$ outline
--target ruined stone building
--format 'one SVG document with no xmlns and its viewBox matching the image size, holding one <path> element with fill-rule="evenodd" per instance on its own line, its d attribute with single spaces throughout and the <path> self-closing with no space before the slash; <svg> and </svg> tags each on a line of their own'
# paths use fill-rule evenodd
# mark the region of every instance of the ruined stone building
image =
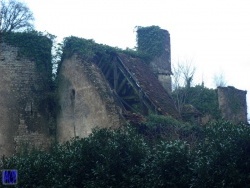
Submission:
<svg viewBox="0 0 250 188">
<path fill-rule="evenodd" d="M 34 147 L 42 149 L 48 148 L 52 142 L 56 141 L 61 143 L 76 137 L 86 137 L 91 133 L 93 128 L 116 128 L 125 123 L 127 115 L 135 112 L 146 115 L 151 113 L 170 116 L 181 120 L 181 116 L 177 110 L 171 95 L 171 68 L 170 37 L 168 31 L 154 27 L 140 28 L 138 36 L 138 53 L 116 49 L 108 46 L 97 44 L 93 41 L 74 37 L 65 38 L 62 57 L 57 74 L 57 91 L 53 92 L 52 76 L 51 53 L 52 41 L 47 37 L 37 34 L 18 33 L 1 38 L 0 45 L 0 73 L 1 77 L 0 84 L 0 156 L 12 154 L 24 148 L 30 148 Z M 245 119 L 244 93 L 233 95 L 234 100 L 238 97 L 242 98 L 242 102 L 232 105 L 243 110 L 232 117 L 233 110 L 229 111 L 222 116 L 226 118 L 240 118 Z M 220 107 L 223 112 L 227 110 L 228 101 L 225 99 L 231 91 L 231 88 L 224 89 L 220 87 L 218 95 L 221 99 Z M 156 31 L 157 35 L 150 36 L 151 31 Z"/>
<path fill-rule="evenodd" d="M 142 114 L 155 113 L 165 115 L 171 115 L 179 120 L 180 116 L 175 107 L 173 100 L 167 91 L 170 91 L 171 84 L 170 45 L 168 31 L 160 30 L 163 34 L 163 46 L 164 50 L 156 57 L 152 58 L 148 65 L 139 58 L 113 48 L 97 44 L 92 41 L 74 37 L 70 37 L 66 39 L 62 60 L 58 70 L 58 85 L 59 109 L 57 119 L 57 140 L 61 142 L 68 140 L 74 136 L 84 137 L 90 134 L 92 129 L 96 127 L 118 127 L 124 120 L 124 115 L 128 112 L 139 112 Z"/>
<path fill-rule="evenodd" d="M 34 147 L 42 149 L 46 149 L 54 141 L 64 142 L 74 137 L 85 137 L 90 134 L 93 128 L 98 127 L 118 127 L 125 122 L 124 113 L 138 111 L 143 114 L 154 113 L 170 115 L 180 119 L 180 116 L 176 110 L 172 99 L 166 91 L 171 87 L 171 83 L 165 83 L 171 79 L 165 77 L 171 75 L 170 54 L 170 43 L 168 31 L 162 30 L 160 30 L 164 34 L 162 40 L 165 50 L 150 60 L 150 64 L 144 63 L 142 59 L 118 50 L 83 39 L 78 39 L 84 45 L 77 50 L 70 44 L 68 49 L 64 49 L 63 53 L 63 57 L 58 70 L 58 86 L 57 95 L 51 94 L 51 51 L 52 43 L 50 39 L 36 33 L 30 34 L 24 33 L 8 34 L 4 37 L 1 37 L 0 50 L 0 75 L 1 73 L 0 88 L 0 155 L 9 155 L 18 151 L 22 148 L 30 148 Z M 56 114 L 52 112 L 51 105 L 55 100 L 57 103 Z M 73 51 L 70 55 L 67 51 Z M 70 39 L 68 43 L 73 42 Z"/>
</svg>

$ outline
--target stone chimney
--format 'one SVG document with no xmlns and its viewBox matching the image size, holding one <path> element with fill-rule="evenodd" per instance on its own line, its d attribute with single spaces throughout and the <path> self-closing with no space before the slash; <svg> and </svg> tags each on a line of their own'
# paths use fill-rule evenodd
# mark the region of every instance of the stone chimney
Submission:
<svg viewBox="0 0 250 188">
<path fill-rule="evenodd" d="M 150 62 L 150 66 L 153 71 L 157 76 L 163 87 L 170 93 L 172 90 L 172 86 L 171 77 L 172 73 L 171 68 L 171 56 L 170 39 L 170 35 L 168 31 L 166 30 L 161 29 L 162 35 L 164 36 L 163 38 L 163 42 L 164 48 L 162 52 L 159 56 L 154 57 L 154 59 Z"/>
<path fill-rule="evenodd" d="M 166 30 L 161 29 L 157 26 L 152 26 L 148 27 L 139 27 L 137 31 L 137 35 L 138 51 L 142 52 L 146 55 L 150 56 L 150 64 L 149 62 L 150 67 L 162 85 L 165 89 L 167 91 L 170 93 L 172 91 L 171 74 L 172 76 L 171 65 L 171 54 L 170 39 L 170 35 L 168 31 Z"/>
</svg>

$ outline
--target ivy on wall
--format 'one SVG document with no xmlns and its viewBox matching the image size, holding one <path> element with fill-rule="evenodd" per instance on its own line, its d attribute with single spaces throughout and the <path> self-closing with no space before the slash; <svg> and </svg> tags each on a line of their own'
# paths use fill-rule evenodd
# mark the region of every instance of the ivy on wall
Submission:
<svg viewBox="0 0 250 188">
<path fill-rule="evenodd" d="M 40 71 L 44 71 L 47 73 L 52 74 L 52 62 L 51 49 L 53 44 L 52 40 L 53 36 L 48 34 L 46 35 L 40 32 L 35 31 L 31 31 L 29 32 L 23 32 L 9 33 L 11 32 L 6 33 L 2 33 L 1 42 L 7 43 L 8 44 L 19 48 L 18 54 L 19 55 L 17 56 L 29 58 L 28 59 L 36 62 L 37 67 Z"/>
<path fill-rule="evenodd" d="M 149 59 L 148 58 L 145 54 L 140 52 L 140 51 L 128 48 L 124 50 L 116 47 L 111 47 L 107 45 L 99 44 L 95 43 L 95 41 L 91 39 L 89 39 L 79 38 L 74 36 L 70 36 L 65 38 L 62 45 L 61 50 L 63 52 L 62 55 L 61 62 L 66 58 L 70 57 L 74 54 L 76 53 L 77 55 L 82 57 L 86 59 L 100 59 L 100 57 L 103 61 L 107 60 L 106 61 L 110 60 L 111 56 L 117 53 L 124 53 L 130 55 L 131 57 L 140 58 L 143 60 L 147 61 Z"/>
<path fill-rule="evenodd" d="M 207 88 L 202 85 L 196 85 L 196 86 L 188 88 L 181 88 L 177 89 L 172 92 L 172 96 L 176 104 L 177 104 L 179 99 L 184 100 L 182 106 L 188 105 L 192 105 L 194 107 L 201 113 L 204 115 L 209 115 L 214 119 L 221 119 L 221 116 L 219 108 L 218 100 L 218 96 L 216 90 Z M 177 96 L 183 96 L 181 97 L 177 98 L 179 97 Z"/>
<path fill-rule="evenodd" d="M 66 37 L 63 42 L 62 50 L 63 52 L 62 56 L 62 60 L 64 60 L 66 58 L 70 57 L 74 54 L 76 53 L 78 55 L 82 56 L 86 58 L 90 58 L 93 57 L 94 53 L 93 54 L 93 49 L 95 45 L 93 44 L 95 44 L 93 40 L 89 40 L 76 37 L 72 36 L 70 37 Z"/>
<path fill-rule="evenodd" d="M 51 52 L 53 44 L 53 40 L 55 36 L 48 34 L 35 31 L 30 31 L 28 32 L 17 32 L 13 33 L 9 32 L 5 33 L 1 33 L 0 41 L 14 47 L 18 47 L 18 52 L 17 56 L 21 58 L 25 58 L 35 63 L 37 70 L 42 81 L 36 83 L 38 87 L 32 91 L 36 93 L 34 96 L 35 101 L 37 101 L 37 108 L 41 114 L 49 112 L 49 122 L 50 130 L 54 131 L 55 129 L 56 104 L 56 99 L 54 91 L 56 86 L 52 79 L 52 66 L 53 68 L 52 60 L 52 56 Z M 19 62 L 22 63 L 22 61 Z"/>
<path fill-rule="evenodd" d="M 137 46 L 138 52 L 142 53 L 144 56 L 148 58 L 148 60 L 152 60 L 153 58 L 162 54 L 164 50 L 164 42 L 165 44 L 164 37 L 164 32 L 161 31 L 163 31 L 160 27 L 156 26 L 142 27 L 138 26 L 137 29 Z"/>
</svg>

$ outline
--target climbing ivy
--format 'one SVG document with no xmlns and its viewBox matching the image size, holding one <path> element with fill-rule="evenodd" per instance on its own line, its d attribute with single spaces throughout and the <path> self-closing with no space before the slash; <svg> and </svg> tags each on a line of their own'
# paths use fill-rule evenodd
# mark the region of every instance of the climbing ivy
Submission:
<svg viewBox="0 0 250 188">
<path fill-rule="evenodd" d="M 63 42 L 61 50 L 63 52 L 62 55 L 61 62 L 66 58 L 70 57 L 74 54 L 78 54 L 77 55 L 82 57 L 85 59 L 93 59 L 98 60 L 102 59 L 102 61 L 109 61 L 111 57 L 112 56 L 117 53 L 124 53 L 129 55 L 133 57 L 137 57 L 145 60 L 145 55 L 144 55 L 138 51 L 133 50 L 128 48 L 124 50 L 116 47 L 111 47 L 107 45 L 99 44 L 95 43 L 95 41 L 91 39 L 86 39 L 73 36 L 69 36 L 71 37 L 66 37 Z"/>
<path fill-rule="evenodd" d="M 161 55 L 164 50 L 164 42 L 165 44 L 164 36 L 164 32 L 161 31 L 163 31 L 160 27 L 156 26 L 142 27 L 138 26 L 137 29 L 137 45 L 138 51 L 148 58 L 148 60 L 152 60 L 155 57 Z"/>
<path fill-rule="evenodd" d="M 54 36 L 49 34 L 44 34 L 40 32 L 35 31 L 32 31 L 28 32 L 21 32 L 9 33 L 11 32 L 6 33 L 2 33 L 1 41 L 8 44 L 19 48 L 18 55 L 20 57 L 25 57 L 36 62 L 37 67 L 40 71 L 44 71 L 48 74 L 52 74 L 52 58 L 51 54 L 52 42 Z"/>
<path fill-rule="evenodd" d="M 176 104 L 178 104 L 178 100 L 183 100 L 183 104 L 181 105 L 189 105 L 191 104 L 193 106 L 200 112 L 204 115 L 208 114 L 212 116 L 215 119 L 220 119 L 221 117 L 220 111 L 219 108 L 217 92 L 216 90 L 207 88 L 202 85 L 196 85 L 196 86 L 188 88 L 180 88 L 176 89 L 172 92 L 172 96 Z"/>
<path fill-rule="evenodd" d="M 43 33 L 35 31 L 29 31 L 29 32 L 1 33 L 0 41 L 7 44 L 18 48 L 18 52 L 17 57 L 26 58 L 31 61 L 35 62 L 37 70 L 41 77 L 42 81 L 38 83 L 39 85 L 39 90 L 36 91 L 44 93 L 41 95 L 35 95 L 36 101 L 39 101 L 38 108 L 41 113 L 50 112 L 49 125 L 54 128 L 50 128 L 55 130 L 56 103 L 55 92 L 54 94 L 55 88 L 55 83 L 52 79 L 52 56 L 51 52 L 53 43 L 55 36 L 47 33 Z M 22 61 L 19 62 L 22 63 Z"/>
<path fill-rule="evenodd" d="M 76 54 L 86 57 L 84 58 L 88 57 L 89 58 L 93 56 L 93 52 L 92 48 L 94 47 L 94 42 L 93 40 L 81 39 L 77 37 L 72 36 L 64 39 L 62 49 L 63 53 L 62 56 L 62 60 L 71 56 L 75 53 L 78 53 Z"/>
</svg>

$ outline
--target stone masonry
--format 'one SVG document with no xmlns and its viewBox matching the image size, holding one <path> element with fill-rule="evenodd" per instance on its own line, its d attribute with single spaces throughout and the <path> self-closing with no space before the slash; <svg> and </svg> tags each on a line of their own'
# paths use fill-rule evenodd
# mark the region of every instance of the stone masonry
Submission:
<svg viewBox="0 0 250 188">
<path fill-rule="evenodd" d="M 229 87 L 218 87 L 218 96 L 219 108 L 221 112 L 222 117 L 227 120 L 232 121 L 230 122 L 237 123 L 242 122 L 247 123 L 247 109 L 246 96 L 247 92 L 242 90 L 237 89 L 231 86 L 227 86 Z"/>
<path fill-rule="evenodd" d="M 77 55 L 73 55 L 72 57 L 64 60 L 59 71 L 59 84 L 58 88 L 59 102 L 60 107 L 57 119 L 57 139 L 59 142 L 63 142 L 75 137 L 86 137 L 91 133 L 93 128 L 105 128 L 109 127 L 116 128 L 120 126 L 122 121 L 121 112 L 117 105 L 116 105 L 109 86 L 104 77 L 96 65 L 83 59 L 77 57 Z"/>
<path fill-rule="evenodd" d="M 22 142 L 34 143 L 34 139 L 26 135 L 37 134 L 38 136 L 36 142 L 44 143 L 45 139 L 43 138 L 49 138 L 48 120 L 48 116 L 41 108 L 41 100 L 44 95 L 44 90 L 42 90 L 41 86 L 43 83 L 42 76 L 35 64 L 36 63 L 18 55 L 18 48 L 2 43 L 0 45 L 0 73 L 1 77 L 0 84 L 0 155 L 9 155 L 14 153 L 17 145 L 18 145 Z M 26 132 L 17 132 L 24 123 L 27 125 Z M 22 135 L 25 135 L 23 138 Z M 41 136 L 39 140 L 39 136 Z"/>
<path fill-rule="evenodd" d="M 172 89 L 172 84 L 171 77 L 172 73 L 171 68 L 171 52 L 170 39 L 170 35 L 168 31 L 166 30 L 161 29 L 160 31 L 163 33 L 164 39 L 164 49 L 161 55 L 157 57 L 156 57 L 150 62 L 150 66 L 153 72 L 157 75 L 158 79 L 164 88 L 164 89 L 170 93 L 171 93 Z"/>
</svg>

